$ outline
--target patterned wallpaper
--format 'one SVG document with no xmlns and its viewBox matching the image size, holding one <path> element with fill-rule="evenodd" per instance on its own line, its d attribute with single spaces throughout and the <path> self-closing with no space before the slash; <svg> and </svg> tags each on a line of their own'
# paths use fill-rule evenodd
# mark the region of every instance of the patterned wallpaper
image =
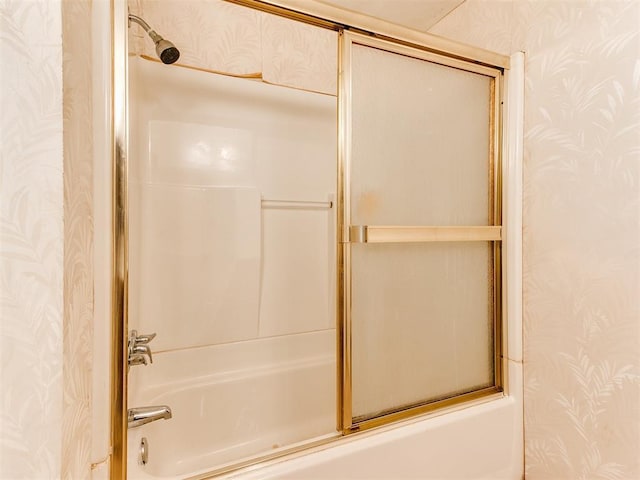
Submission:
<svg viewBox="0 0 640 480">
<path fill-rule="evenodd" d="M 0 478 L 59 478 L 61 465 L 63 294 L 63 144 L 61 4 L 59 0 L 34 0 L 30 1 L 4 1 L 0 3 L 0 82 L 0 148 L 2 164 L 0 170 L 0 377 L 2 384 L 0 414 Z"/>
<path fill-rule="evenodd" d="M 295 22 L 220 0 L 129 0 L 129 6 L 132 13 L 142 16 L 158 33 L 175 43 L 182 53 L 178 64 L 238 75 L 247 75 L 261 78 L 266 82 L 335 95 L 337 91 L 337 33 Z M 133 27 L 130 31 L 130 49 L 134 52 L 156 58 L 154 46 L 141 29 Z"/>
<path fill-rule="evenodd" d="M 91 429 L 91 412 L 93 340 L 93 172 L 91 50 L 91 2 L 86 0 L 78 1 L 66 1 L 62 3 L 63 39 L 64 212 L 64 319 L 63 342 L 63 408 L 62 431 L 62 478 L 77 479 L 90 477 Z"/>
<path fill-rule="evenodd" d="M 618 1 L 502 1 L 468 0 L 430 31 L 436 34 L 503 53 L 525 50 L 526 59 L 524 217 L 524 289 L 525 461 L 527 479 L 640 479 L 640 242 L 640 3 L 634 0 Z"/>
</svg>

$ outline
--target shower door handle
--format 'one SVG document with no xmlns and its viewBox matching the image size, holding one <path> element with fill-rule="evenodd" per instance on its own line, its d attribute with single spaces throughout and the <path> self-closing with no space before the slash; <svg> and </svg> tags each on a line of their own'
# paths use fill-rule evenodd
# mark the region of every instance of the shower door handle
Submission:
<svg viewBox="0 0 640 480">
<path fill-rule="evenodd" d="M 353 225 L 348 228 L 349 243 L 409 243 L 467 241 L 502 241 L 502 226 L 381 226 Z"/>
</svg>

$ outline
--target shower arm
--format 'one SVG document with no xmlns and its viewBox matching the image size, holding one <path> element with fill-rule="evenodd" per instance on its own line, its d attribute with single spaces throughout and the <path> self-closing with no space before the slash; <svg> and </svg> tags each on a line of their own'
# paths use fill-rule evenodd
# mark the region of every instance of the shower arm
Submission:
<svg viewBox="0 0 640 480">
<path fill-rule="evenodd" d="M 173 64 L 180 58 L 180 52 L 173 43 L 165 39 L 154 31 L 147 22 L 140 17 L 139 16 L 128 13 L 128 26 L 130 29 L 132 21 L 142 27 L 150 38 L 151 38 L 155 45 L 156 54 L 164 64 Z"/>
<path fill-rule="evenodd" d="M 155 32 L 145 20 L 138 16 L 129 13 L 128 15 L 129 27 L 132 22 L 136 23 L 141 26 L 154 42 L 154 43 L 158 43 L 163 38 Z"/>
</svg>

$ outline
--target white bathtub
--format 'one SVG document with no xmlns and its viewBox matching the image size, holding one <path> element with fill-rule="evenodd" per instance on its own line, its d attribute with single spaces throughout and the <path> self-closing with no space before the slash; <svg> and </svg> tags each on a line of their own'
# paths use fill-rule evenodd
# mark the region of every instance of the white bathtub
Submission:
<svg viewBox="0 0 640 480">
<path fill-rule="evenodd" d="M 335 336 L 333 330 L 316 332 L 155 354 L 153 366 L 131 368 L 131 376 L 137 377 L 131 384 L 136 386 L 130 393 L 129 406 L 169 405 L 174 418 L 154 422 L 129 430 L 129 478 L 182 478 L 192 473 L 235 462 L 258 453 L 263 453 L 307 439 L 335 433 Z M 144 467 L 138 464 L 140 442 L 143 437 L 148 440 L 149 462 Z"/>
<path fill-rule="evenodd" d="M 130 407 L 167 404 L 173 409 L 173 419 L 161 420 L 129 430 L 128 476 L 134 479 L 176 479 L 190 477 L 259 453 L 269 453 L 275 449 L 303 440 L 331 435 L 335 426 L 335 362 L 332 353 L 334 337 L 333 330 L 239 343 L 155 354 L 153 368 L 135 367 L 131 372 L 140 388 L 130 392 Z M 226 475 L 232 477 L 252 479 L 266 478 L 311 479 L 335 478 L 382 479 L 406 478 L 520 480 L 522 473 L 521 365 L 509 360 L 509 396 L 464 408 L 341 439 L 292 458 L 284 458 L 265 466 Z M 150 459 L 145 467 L 137 463 L 141 438 L 147 438 Z"/>
<path fill-rule="evenodd" d="M 523 472 L 521 397 L 514 395 L 457 411 L 407 423 L 377 431 L 344 438 L 291 459 L 285 457 L 266 466 L 229 474 L 224 478 L 263 479 L 394 479 L 398 478 L 488 480 L 521 480 Z M 229 404 L 221 401 L 220 395 L 236 393 L 233 388 L 242 388 L 243 379 L 215 384 L 195 386 L 191 389 L 172 392 L 156 397 L 159 402 L 173 403 L 175 419 L 157 422 L 131 430 L 129 444 L 129 479 L 179 479 L 205 472 L 213 465 L 219 464 L 239 455 L 246 448 L 275 446 L 295 437 L 298 425 L 290 424 L 288 428 L 267 434 L 253 435 L 250 429 L 258 427 L 258 417 L 253 415 L 233 419 Z M 133 462 L 140 440 L 144 436 L 149 440 L 151 462 L 144 468 Z M 305 417 L 304 412 L 295 412 L 291 420 L 323 424 L 325 419 Z M 320 365 L 309 366 L 307 373 L 317 373 L 324 368 L 331 375 L 332 370 Z M 235 422 L 238 429 L 232 430 L 233 434 L 225 436 L 222 430 Z M 201 388 L 205 396 L 195 401 L 189 394 L 198 393 Z M 249 399 L 252 406 L 261 401 L 254 397 Z M 233 404 L 231 409 L 244 410 L 241 406 Z M 205 416 L 198 415 L 204 403 Z M 261 415 L 259 407 L 254 414 Z M 297 372 L 302 374 L 305 366 Z M 516 370 L 522 367 L 514 364 Z"/>
</svg>

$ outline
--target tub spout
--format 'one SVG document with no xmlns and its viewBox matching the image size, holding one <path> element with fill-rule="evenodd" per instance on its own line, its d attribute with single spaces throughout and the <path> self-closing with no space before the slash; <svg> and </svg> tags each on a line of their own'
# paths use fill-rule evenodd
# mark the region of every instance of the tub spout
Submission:
<svg viewBox="0 0 640 480">
<path fill-rule="evenodd" d="M 168 419 L 172 418 L 172 412 L 170 407 L 165 405 L 155 406 L 141 407 L 128 409 L 128 428 L 132 428 L 146 424 L 161 419 Z"/>
</svg>

